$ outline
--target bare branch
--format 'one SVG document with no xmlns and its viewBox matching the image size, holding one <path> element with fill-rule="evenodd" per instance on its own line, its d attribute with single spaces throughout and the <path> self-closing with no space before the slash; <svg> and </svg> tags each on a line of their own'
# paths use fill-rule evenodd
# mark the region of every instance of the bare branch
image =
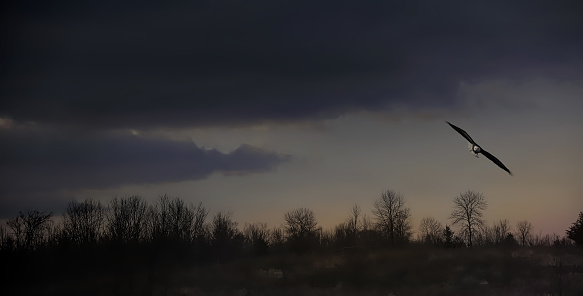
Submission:
<svg viewBox="0 0 583 296">
<path fill-rule="evenodd" d="M 454 209 L 450 217 L 453 225 L 460 225 L 461 233 L 465 235 L 467 239 L 468 246 L 472 247 L 472 240 L 479 228 L 484 225 L 483 212 L 487 206 L 484 195 L 478 192 L 470 190 L 461 194 L 454 199 Z"/>
</svg>

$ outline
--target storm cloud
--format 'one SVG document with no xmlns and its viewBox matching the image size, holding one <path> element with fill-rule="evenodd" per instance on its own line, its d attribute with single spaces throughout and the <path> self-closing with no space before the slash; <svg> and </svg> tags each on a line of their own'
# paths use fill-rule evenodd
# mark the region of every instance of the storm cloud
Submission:
<svg viewBox="0 0 583 296">
<path fill-rule="evenodd" d="M 581 75 L 573 65 L 582 65 L 583 33 L 581 4 L 575 1 L 515 1 L 377 1 L 373 2 L 301 1 L 252 1 L 136 2 L 90 1 L 55 4 L 41 1 L 35 6 L 10 6 L 4 12 L 3 47 L 0 116 L 20 122 L 30 121 L 52 125 L 79 126 L 92 129 L 132 128 L 137 129 L 239 125 L 331 118 L 353 111 L 366 110 L 390 110 L 394 108 L 457 108 L 456 97 L 460 81 L 472 82 L 487 79 L 524 79 L 544 75 L 560 79 Z"/>
<path fill-rule="evenodd" d="M 241 175 L 274 171 L 278 165 L 290 159 L 290 156 L 267 151 L 248 145 L 242 145 L 229 153 L 225 153 L 212 149 L 204 149 L 192 142 L 184 141 L 174 141 L 156 138 L 149 139 L 129 134 L 112 133 L 104 134 L 66 133 L 54 131 L 36 130 L 24 132 L 5 131 L 0 133 L 0 141 L 4 144 L 0 145 L 0 177 L 1 181 L 0 186 L 0 208 L 7 210 L 7 204 L 11 205 L 19 201 L 37 197 L 56 195 L 83 189 L 102 189 L 131 184 L 150 184 L 203 179 L 216 172 L 228 175 Z"/>
<path fill-rule="evenodd" d="M 177 182 L 200 180 L 175 191 L 194 200 L 196 191 L 218 203 L 243 208 L 260 204 L 274 196 L 296 202 L 309 202 L 328 195 L 335 207 L 325 206 L 336 215 L 340 212 L 339 196 L 366 196 L 366 190 L 383 191 L 388 179 L 402 185 L 410 181 L 401 173 L 415 169 L 415 191 L 420 181 L 419 172 L 427 172 L 435 182 L 462 184 L 453 173 L 446 174 L 436 158 L 411 165 L 410 159 L 420 159 L 414 147 L 426 147 L 427 139 L 443 131 L 443 117 L 467 115 L 460 124 L 477 133 L 486 122 L 511 134 L 515 125 L 544 120 L 552 129 L 577 134 L 580 90 L 576 87 L 583 78 L 583 1 L 432 1 L 424 0 L 355 2 L 263 0 L 241 1 L 3 1 L 0 6 L 0 219 L 27 208 L 60 210 L 71 199 L 129 192 L 140 186 L 140 192 L 161 192 Z M 227 176 L 273 172 L 292 157 L 279 152 L 310 160 L 274 174 L 254 176 L 244 192 L 230 185 L 248 181 L 235 177 L 206 178 L 214 173 Z M 518 161 L 501 154 L 517 172 L 521 171 Z M 518 136 L 504 139 L 521 139 L 533 129 L 529 123 Z M 387 123 L 403 118 L 413 120 L 397 127 Z M 311 126 L 333 126 L 314 133 Z M 352 181 L 362 176 L 362 187 Z M 389 165 L 383 161 L 399 154 Z M 460 172 L 470 168 L 465 164 L 458 166 Z M 439 130 L 431 124 L 439 118 Z M 436 137 L 431 145 L 442 145 Z M 543 147 L 534 139 L 532 147 Z M 435 151 L 451 151 L 447 146 Z M 239 199 L 224 199 L 231 194 Z M 555 155 L 571 155 L 562 151 Z"/>
</svg>

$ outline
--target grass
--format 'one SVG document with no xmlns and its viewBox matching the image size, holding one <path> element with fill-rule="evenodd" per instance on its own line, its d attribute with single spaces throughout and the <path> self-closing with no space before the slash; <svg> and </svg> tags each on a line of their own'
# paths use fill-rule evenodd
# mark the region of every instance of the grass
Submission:
<svg viewBox="0 0 583 296">
<path fill-rule="evenodd" d="M 192 264 L 157 266 L 123 264 L 94 270 L 89 267 L 84 271 L 68 270 L 46 276 L 14 290 L 14 294 L 35 295 L 51 294 L 60 295 L 284 295 L 495 295 L 583 295 L 583 251 L 575 247 L 510 249 L 498 248 L 446 249 L 411 247 L 406 249 L 372 250 L 362 250 L 351 253 L 321 253 L 305 255 L 276 254 L 255 258 L 249 257 L 222 263 Z"/>
</svg>

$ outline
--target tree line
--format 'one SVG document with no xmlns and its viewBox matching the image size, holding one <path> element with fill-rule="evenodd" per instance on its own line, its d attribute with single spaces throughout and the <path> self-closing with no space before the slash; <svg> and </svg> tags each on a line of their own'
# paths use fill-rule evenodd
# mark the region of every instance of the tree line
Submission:
<svg viewBox="0 0 583 296">
<path fill-rule="evenodd" d="M 188 204 L 178 197 L 161 196 L 151 205 L 139 196 L 116 197 L 104 205 L 99 201 L 91 199 L 70 202 L 62 215 L 62 223 L 55 223 L 53 214 L 34 210 L 20 213 L 6 222 L 6 226 L 0 226 L 0 251 L 4 253 L 29 252 L 41 249 L 68 250 L 107 248 L 148 247 L 153 250 L 163 250 L 173 254 L 192 255 L 190 259 L 234 258 L 240 255 L 264 255 L 270 252 L 291 252 L 298 253 L 322 250 L 341 250 L 345 248 L 373 248 L 407 246 L 411 243 L 452 248 L 495 245 L 522 246 L 562 244 L 571 244 L 576 232 L 567 237 L 534 235 L 532 223 L 520 220 L 513 229 L 506 218 L 488 226 L 483 217 L 487 205 L 484 195 L 475 191 L 467 191 L 454 198 L 450 219 L 451 225 L 444 225 L 432 217 L 424 217 L 419 225 L 416 239 L 413 239 L 413 226 L 410 208 L 406 207 L 404 195 L 392 190 L 386 190 L 373 203 L 372 217 L 362 214 L 359 206 L 355 205 L 345 221 L 326 231 L 319 227 L 314 212 L 307 208 L 297 208 L 284 213 L 284 226 L 269 228 L 266 223 L 261 222 L 246 224 L 241 228 L 232 218 L 232 212 L 221 211 L 209 218 L 209 210 L 201 204 Z"/>
<path fill-rule="evenodd" d="M 202 203 L 187 203 L 182 199 L 165 195 L 150 203 L 139 196 L 116 197 L 105 203 L 92 199 L 70 202 L 60 215 L 33 210 L 22 212 L 0 225 L 0 260 L 4 271 L 4 289 L 10 294 L 25 294 L 54 293 L 76 295 L 89 289 L 96 293 L 122 295 L 141 294 L 164 294 L 186 283 L 208 289 L 259 287 L 274 275 L 282 280 L 270 280 L 269 289 L 309 283 L 337 285 L 337 281 L 358 286 L 366 284 L 407 286 L 417 284 L 418 272 L 412 279 L 401 281 L 411 266 L 425 266 L 428 254 L 461 254 L 456 262 L 485 262 L 480 254 L 492 254 L 490 249 L 480 252 L 479 248 L 497 248 L 498 266 L 508 267 L 506 255 L 518 248 L 559 247 L 583 243 L 583 212 L 567 232 L 567 236 L 534 234 L 532 223 L 521 220 L 513 227 L 506 218 L 490 224 L 483 219 L 487 204 L 483 195 L 475 191 L 464 192 L 454 198 L 451 214 L 446 225 L 431 217 L 424 217 L 414 233 L 411 212 L 402 194 L 388 189 L 377 197 L 370 213 L 365 213 L 355 204 L 347 213 L 346 219 L 327 231 L 320 226 L 313 211 L 307 208 L 297 208 L 285 212 L 281 226 L 269 227 L 266 223 L 258 222 L 238 225 L 231 212 L 221 211 L 212 215 Z M 425 280 L 440 282 L 435 277 L 451 259 L 446 256 L 433 262 L 429 270 L 419 269 Z M 332 269 L 325 265 L 333 263 L 341 267 Z M 521 257 L 512 262 L 523 264 Z M 469 261 L 467 254 L 477 255 Z M 457 271 L 449 270 L 454 279 Z M 470 252 L 458 250 L 472 247 Z M 315 267 L 315 260 L 324 265 Z M 556 274 L 564 275 L 562 268 Z M 517 270 L 511 268 L 508 275 Z"/>
</svg>

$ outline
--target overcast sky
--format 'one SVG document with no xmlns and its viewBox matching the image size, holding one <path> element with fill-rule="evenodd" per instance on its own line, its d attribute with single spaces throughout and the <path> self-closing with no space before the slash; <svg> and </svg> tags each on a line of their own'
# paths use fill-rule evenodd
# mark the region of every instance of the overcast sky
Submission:
<svg viewBox="0 0 583 296">
<path fill-rule="evenodd" d="M 35 209 L 61 213 L 69 201 L 90 198 L 108 201 L 113 197 L 139 194 L 151 202 L 164 193 L 195 203 L 201 202 L 214 213 L 223 210 L 232 211 L 238 223 L 266 222 L 272 226 L 282 224 L 284 212 L 300 207 L 313 209 L 321 226 L 328 229 L 345 220 L 355 203 L 370 217 L 373 202 L 388 188 L 403 193 L 417 228 L 422 217 L 432 216 L 447 225 L 455 196 L 469 189 L 483 193 L 488 203 L 486 220 L 532 221 L 536 232 L 563 234 L 583 208 L 583 157 L 578 151 L 583 143 L 583 5 L 577 1 L 376 1 L 372 2 L 299 1 L 126 1 L 33 1 L 1 5 L 0 116 L 0 219 L 16 216 L 20 210 Z M 482 147 L 500 159 L 514 173 L 512 177 L 483 156 L 477 159 L 468 152 L 467 141 L 446 124 L 446 120 L 466 130 Z"/>
</svg>

